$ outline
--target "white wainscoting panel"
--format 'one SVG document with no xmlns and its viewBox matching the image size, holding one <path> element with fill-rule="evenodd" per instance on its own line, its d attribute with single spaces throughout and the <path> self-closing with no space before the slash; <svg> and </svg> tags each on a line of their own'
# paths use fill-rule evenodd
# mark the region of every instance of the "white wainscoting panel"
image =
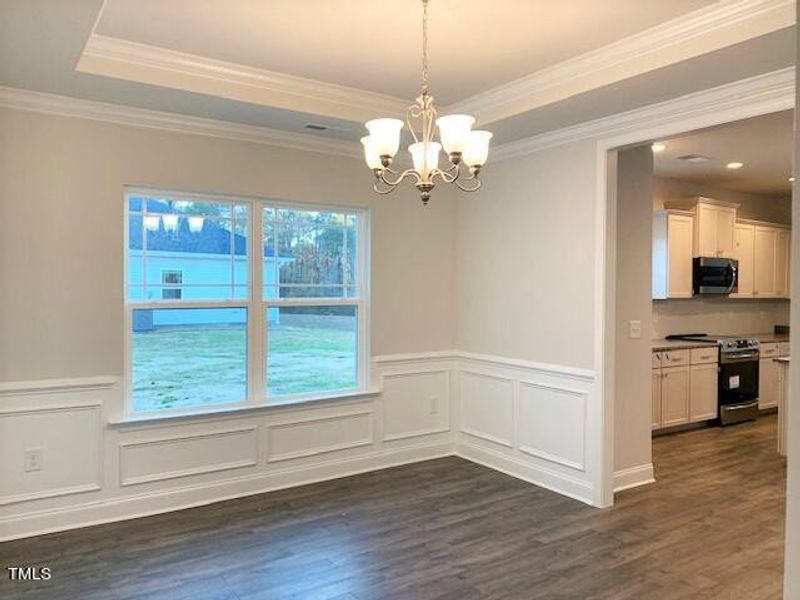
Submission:
<svg viewBox="0 0 800 600">
<path fill-rule="evenodd" d="M 590 504 L 594 501 L 594 473 L 588 457 L 587 434 L 587 416 L 589 404 L 592 400 L 594 378 L 592 372 L 555 365 L 530 363 L 516 359 L 460 353 L 458 364 L 460 387 L 460 434 L 455 441 L 456 453 L 465 458 Z"/>
<path fill-rule="evenodd" d="M 461 431 L 469 435 L 507 447 L 513 447 L 514 379 L 489 373 L 461 369 L 460 374 L 460 401 Z"/>
<path fill-rule="evenodd" d="M 275 462 L 311 456 L 374 444 L 373 413 L 371 409 L 341 414 L 329 414 L 280 423 L 270 423 L 267 427 L 268 451 L 268 462 Z"/>
<path fill-rule="evenodd" d="M 516 421 L 519 450 L 526 454 L 581 471 L 585 471 L 586 400 L 588 394 L 584 391 L 575 390 L 550 384 L 520 381 L 518 417 Z"/>
<path fill-rule="evenodd" d="M 107 424 L 108 416 L 120 413 L 123 399 L 115 378 L 0 384 L 0 541 L 158 513 L 454 454 L 591 504 L 597 465 L 583 426 L 595 397 L 593 373 L 581 369 L 450 351 L 376 357 L 374 369 L 380 391 L 361 400 L 346 397 L 293 406 L 269 407 L 228 415 L 209 415 L 142 423 Z M 43 471 L 23 474 L 23 450 L 40 445 L 45 449 Z M 630 473 L 628 482 L 647 473 Z"/>
<path fill-rule="evenodd" d="M 175 434 L 149 439 L 119 442 L 119 465 L 120 485 L 125 486 L 162 481 L 197 475 L 255 466 L 258 459 L 258 438 L 256 426 L 222 429 L 199 433 Z"/>
<path fill-rule="evenodd" d="M 449 384 L 450 370 L 444 368 L 438 370 L 389 374 L 383 376 L 383 409 L 384 441 L 390 441 L 437 433 L 449 432 L 450 399 Z"/>
<path fill-rule="evenodd" d="M 115 378 L 97 377 L 77 379 L 47 380 L 32 382 L 11 382 L 0 385 L 0 506 L 18 504 L 22 507 L 28 502 L 98 490 L 103 486 L 103 402 L 116 382 Z M 25 453 L 32 450 L 41 451 L 42 462 L 40 470 L 26 471 L 24 461 Z"/>
</svg>

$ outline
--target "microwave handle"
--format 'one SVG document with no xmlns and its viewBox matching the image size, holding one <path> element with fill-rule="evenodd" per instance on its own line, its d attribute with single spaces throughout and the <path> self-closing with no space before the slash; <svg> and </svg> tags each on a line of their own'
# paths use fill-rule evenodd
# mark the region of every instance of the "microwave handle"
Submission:
<svg viewBox="0 0 800 600">
<path fill-rule="evenodd" d="M 736 280 L 737 268 L 733 263 L 729 263 L 728 265 L 729 279 L 729 283 L 727 287 L 728 294 L 732 292 L 736 284 Z"/>
</svg>

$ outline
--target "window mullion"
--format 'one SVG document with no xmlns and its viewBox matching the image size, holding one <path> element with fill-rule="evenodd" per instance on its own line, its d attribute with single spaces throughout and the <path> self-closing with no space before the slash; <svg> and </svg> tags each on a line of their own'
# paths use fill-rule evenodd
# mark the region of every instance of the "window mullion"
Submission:
<svg viewBox="0 0 800 600">
<path fill-rule="evenodd" d="M 251 216 L 250 220 L 251 234 L 248 238 L 251 242 L 248 251 L 250 274 L 250 280 L 248 334 L 250 340 L 249 365 L 249 398 L 251 403 L 260 404 L 264 401 L 266 386 L 266 356 L 267 332 L 265 316 L 265 308 L 262 302 L 263 290 L 263 243 L 263 205 L 259 202 L 252 202 L 251 207 Z"/>
</svg>

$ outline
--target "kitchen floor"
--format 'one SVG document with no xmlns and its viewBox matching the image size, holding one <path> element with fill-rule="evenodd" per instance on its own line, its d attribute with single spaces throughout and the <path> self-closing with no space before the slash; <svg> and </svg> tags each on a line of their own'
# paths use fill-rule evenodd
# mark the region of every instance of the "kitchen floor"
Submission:
<svg viewBox="0 0 800 600">
<path fill-rule="evenodd" d="M 1 564 L 49 566 L 53 576 L 49 582 L 0 582 L 0 597 L 64 599 L 337 599 L 437 598 L 558 599 L 781 599 L 785 480 L 785 460 L 776 455 L 776 417 L 772 415 L 753 423 L 659 437 L 653 441 L 657 484 L 620 493 L 615 508 L 601 511 L 459 458 L 446 458 L 147 518 L 0 544 Z"/>
</svg>

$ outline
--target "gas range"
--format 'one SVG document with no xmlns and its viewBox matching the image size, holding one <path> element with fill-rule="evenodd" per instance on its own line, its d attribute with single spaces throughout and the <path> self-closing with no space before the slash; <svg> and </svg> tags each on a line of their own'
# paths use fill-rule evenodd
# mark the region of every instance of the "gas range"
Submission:
<svg viewBox="0 0 800 600">
<path fill-rule="evenodd" d="M 755 339 L 724 335 L 720 335 L 701 333 L 695 333 L 693 334 L 679 334 L 669 335 L 664 339 L 671 340 L 678 340 L 716 343 L 719 348 L 721 353 L 741 352 L 758 350 L 760 346 L 759 341 Z"/>
<path fill-rule="evenodd" d="M 723 335 L 697 334 L 680 334 L 667 336 L 666 339 L 690 341 L 711 342 L 716 343 L 719 350 L 718 373 L 718 416 L 721 424 L 726 425 L 755 419 L 758 415 L 760 343 L 755 339 Z"/>
</svg>

